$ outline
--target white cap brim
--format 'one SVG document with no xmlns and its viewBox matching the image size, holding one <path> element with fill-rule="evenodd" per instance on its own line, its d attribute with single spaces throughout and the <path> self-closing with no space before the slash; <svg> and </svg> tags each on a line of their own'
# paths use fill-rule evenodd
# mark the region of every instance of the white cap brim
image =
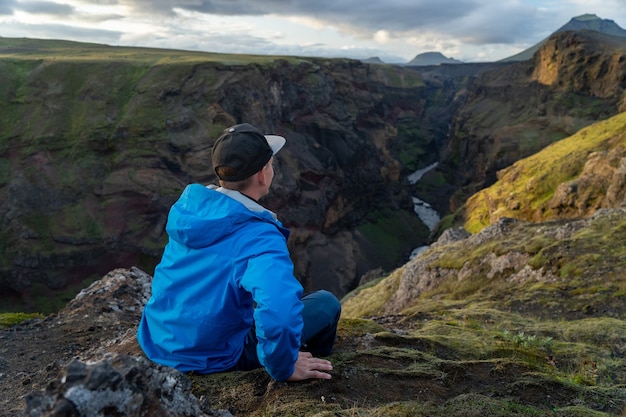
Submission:
<svg viewBox="0 0 626 417">
<path fill-rule="evenodd" d="M 272 150 L 274 155 L 280 151 L 285 144 L 286 143 L 286 139 L 284 137 L 276 135 L 264 135 L 269 145 Z"/>
</svg>

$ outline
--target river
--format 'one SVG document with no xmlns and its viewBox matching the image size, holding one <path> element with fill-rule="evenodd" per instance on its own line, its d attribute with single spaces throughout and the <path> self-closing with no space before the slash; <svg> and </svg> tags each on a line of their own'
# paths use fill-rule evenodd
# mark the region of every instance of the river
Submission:
<svg viewBox="0 0 626 417">
<path fill-rule="evenodd" d="M 440 220 L 440 216 L 438 212 L 433 209 L 430 204 L 416 197 L 412 197 L 414 211 L 420 219 L 429 229 L 432 232 Z M 408 179 L 411 184 L 416 184 L 423 176 L 425 174 L 438 166 L 438 162 L 435 163 L 414 172 L 408 176 Z M 428 246 L 421 246 L 413 250 L 410 256 L 411 259 L 424 250 L 428 248 Z"/>
</svg>

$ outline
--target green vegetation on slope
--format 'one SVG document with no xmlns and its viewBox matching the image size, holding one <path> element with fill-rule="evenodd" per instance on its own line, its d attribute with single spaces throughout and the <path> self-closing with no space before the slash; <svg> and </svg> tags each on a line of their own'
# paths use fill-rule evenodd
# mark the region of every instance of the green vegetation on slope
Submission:
<svg viewBox="0 0 626 417">
<path fill-rule="evenodd" d="M 591 154 L 598 152 L 607 152 L 614 151 L 623 154 L 626 150 L 626 112 L 583 129 L 574 135 L 551 145 L 536 154 L 517 162 L 512 166 L 500 172 L 498 181 L 492 186 L 477 193 L 469 198 L 462 210 L 466 216 L 465 229 L 474 233 L 504 217 L 508 217 L 533 221 L 543 221 L 560 217 L 564 214 L 555 212 L 553 197 L 560 185 L 579 178 Z M 599 183 L 595 190 L 590 191 L 592 195 L 580 193 L 580 198 L 589 200 L 571 203 L 578 209 L 574 215 L 565 213 L 566 217 L 574 217 L 583 213 L 588 206 L 591 213 L 598 208 L 594 200 L 602 199 L 606 190 Z"/>
<path fill-rule="evenodd" d="M 351 317 L 373 316 L 383 314 L 385 306 L 390 310 L 389 302 L 399 290 L 401 279 L 420 280 L 419 274 L 425 275 L 437 270 L 432 279 L 440 279 L 410 302 L 404 310 L 438 308 L 440 302 L 463 305 L 473 303 L 503 309 L 522 309 L 536 315 L 565 317 L 569 315 L 591 314 L 608 309 L 618 314 L 624 310 L 623 303 L 626 293 L 626 284 L 623 279 L 626 269 L 626 215 L 620 210 L 613 213 L 597 216 L 577 225 L 566 221 L 543 223 L 509 222 L 504 227 L 507 232 L 494 233 L 489 229 L 485 230 L 485 238 L 480 234 L 460 241 L 434 246 L 384 279 L 358 288 L 344 299 L 344 315 Z"/>
<path fill-rule="evenodd" d="M 43 316 L 38 313 L 0 313 L 0 330 L 4 329 L 9 327 L 23 322 L 29 320 L 37 318 L 42 318 Z"/>
<path fill-rule="evenodd" d="M 229 54 L 137 47 L 127 47 L 59 40 L 54 40 L 15 38 L 0 38 L 0 59 L 25 60 L 48 60 L 76 62 L 80 61 L 119 62 L 133 62 L 151 65 L 176 64 L 186 64 L 204 62 L 218 62 L 227 65 L 243 65 L 253 63 L 261 64 L 274 62 L 278 59 L 299 60 L 299 58 L 291 57 L 257 55 Z"/>
<path fill-rule="evenodd" d="M 342 300 L 343 331 L 353 335 L 352 322 L 364 329 L 367 318 L 386 327 L 383 332 L 372 325 L 366 330 L 365 349 L 374 366 L 361 365 L 380 378 L 387 378 L 385 385 L 402 384 L 404 375 L 419 379 L 421 388 L 434 379 L 444 381 L 454 373 L 454 381 L 440 384 L 448 390 L 454 385 L 459 386 L 459 393 L 427 405 L 424 401 L 398 400 L 393 409 L 389 404 L 358 408 L 365 415 L 378 415 L 389 410 L 411 410 L 412 415 L 444 416 L 449 411 L 455 415 L 586 416 L 622 415 L 626 407 L 626 282 L 626 210 L 615 209 L 585 220 L 536 223 L 504 221 L 466 239 L 434 246 L 388 276 L 359 288 Z M 408 288 L 421 286 L 425 280 L 435 280 L 399 311 L 392 304 Z M 365 353 L 340 354 L 336 361 L 339 369 L 358 367 L 365 359 Z M 416 370 L 430 370 L 429 378 Z"/>
</svg>

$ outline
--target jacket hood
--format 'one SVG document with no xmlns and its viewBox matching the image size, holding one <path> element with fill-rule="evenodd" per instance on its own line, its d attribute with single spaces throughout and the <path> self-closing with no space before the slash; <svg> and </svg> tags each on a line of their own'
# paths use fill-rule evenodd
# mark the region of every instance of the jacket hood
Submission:
<svg viewBox="0 0 626 417">
<path fill-rule="evenodd" d="M 176 203 L 171 207 L 166 230 L 170 238 L 191 248 L 199 248 L 208 246 L 218 241 L 242 227 L 250 221 L 258 220 L 274 224 L 287 238 L 289 233 L 276 218 L 275 214 L 260 205 L 251 199 L 236 191 L 219 188 L 215 186 L 206 186 L 199 184 L 192 184 L 187 186 Z"/>
</svg>

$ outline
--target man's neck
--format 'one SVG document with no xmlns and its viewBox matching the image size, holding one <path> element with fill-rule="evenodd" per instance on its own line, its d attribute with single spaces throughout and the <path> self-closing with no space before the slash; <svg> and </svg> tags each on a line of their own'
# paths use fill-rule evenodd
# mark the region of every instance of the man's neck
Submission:
<svg viewBox="0 0 626 417">
<path fill-rule="evenodd" d="M 207 187 L 214 189 L 219 192 L 230 197 L 244 205 L 247 209 L 252 211 L 259 212 L 267 211 L 276 221 L 277 217 L 276 214 L 261 205 L 255 200 L 249 196 L 239 191 L 230 189 L 223 187 L 218 187 L 211 185 Z"/>
</svg>

